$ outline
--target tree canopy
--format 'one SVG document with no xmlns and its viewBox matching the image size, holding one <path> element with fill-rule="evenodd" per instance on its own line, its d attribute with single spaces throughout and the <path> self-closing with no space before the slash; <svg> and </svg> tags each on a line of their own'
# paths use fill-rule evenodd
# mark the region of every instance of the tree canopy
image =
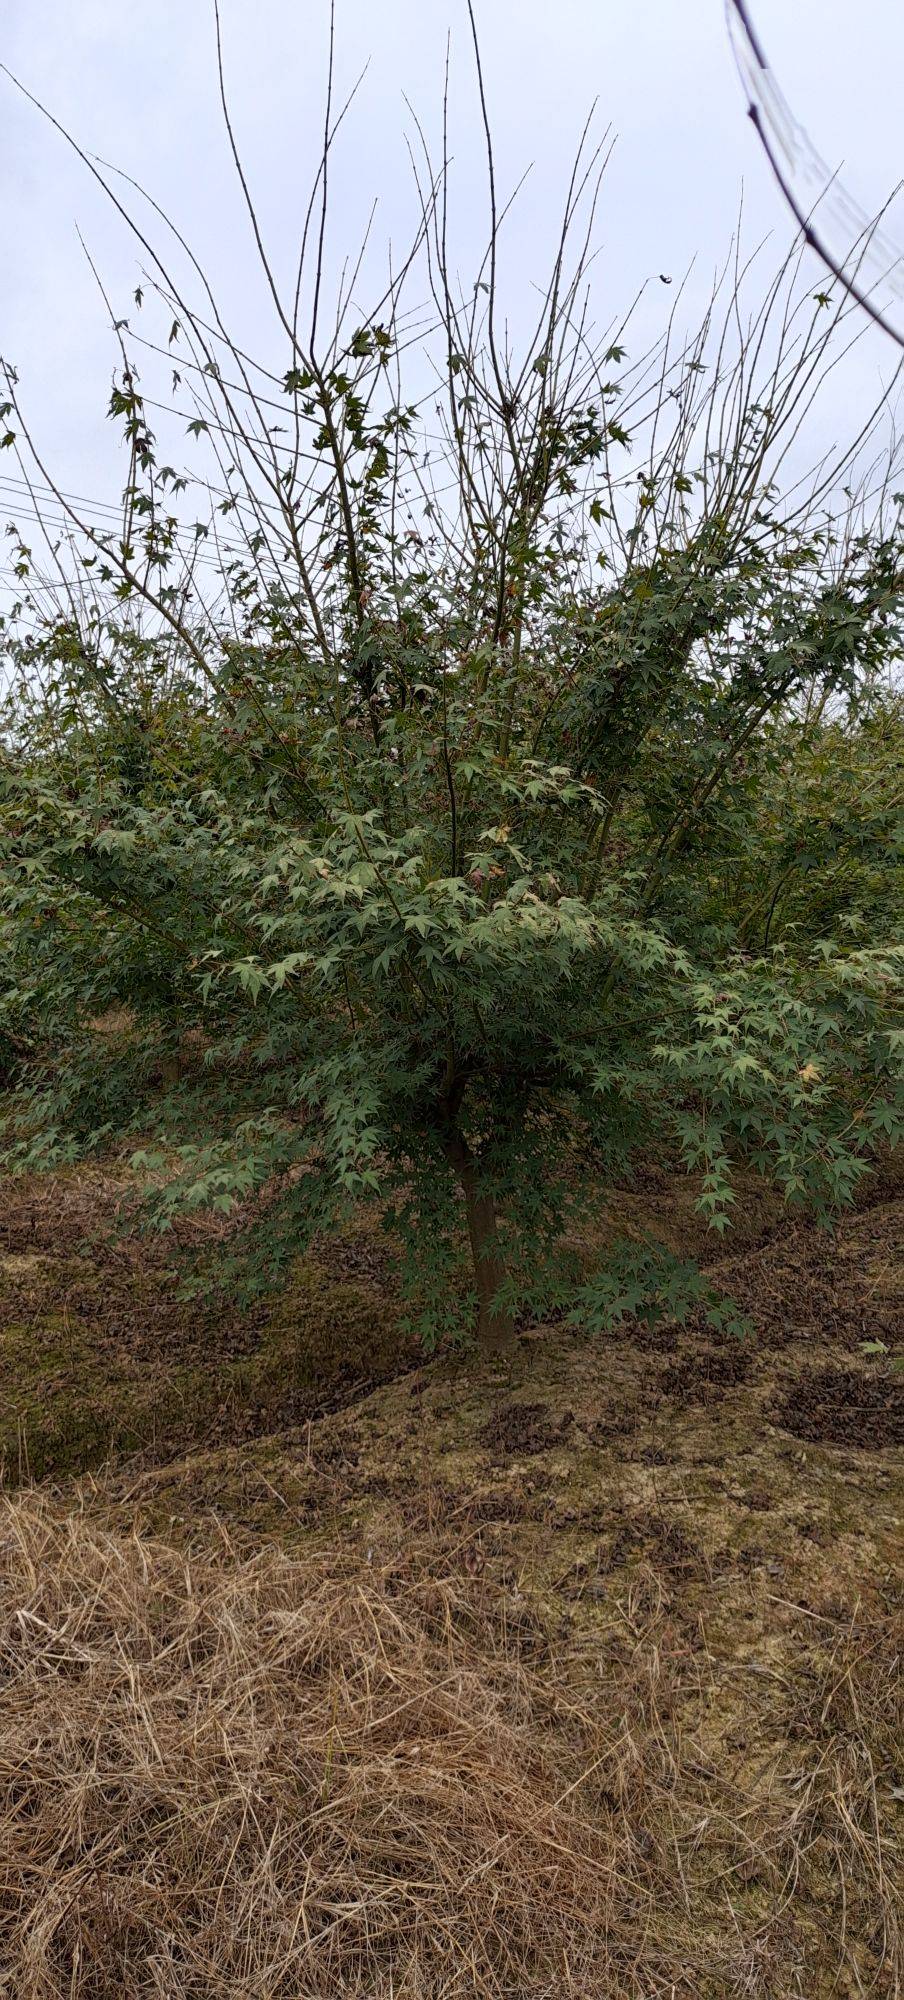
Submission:
<svg viewBox="0 0 904 2000">
<path fill-rule="evenodd" d="M 429 1339 L 474 1323 L 488 1345 L 506 1343 L 518 1314 L 561 1308 L 594 1325 L 633 1311 L 731 1310 L 654 1242 L 618 1246 L 603 1270 L 588 1273 L 566 1249 L 569 1222 L 639 1156 L 664 1152 L 699 1177 L 699 1203 L 716 1231 L 728 1226 L 742 1161 L 823 1212 L 850 1198 L 876 1150 L 904 1132 L 900 854 L 903 723 L 896 688 L 903 574 L 899 503 L 858 435 L 801 481 L 799 431 L 847 333 L 848 303 L 810 294 L 798 250 L 747 312 L 744 276 L 735 268 L 689 336 L 674 310 L 661 340 L 633 359 L 629 325 L 595 329 L 589 252 L 600 160 L 582 145 L 535 325 L 509 331 L 499 270 L 504 227 L 489 136 L 490 229 L 484 261 L 462 289 L 448 253 L 449 161 L 421 154 L 414 244 L 368 312 L 360 308 L 354 257 L 327 312 L 324 253 L 328 159 L 339 120 L 330 109 L 294 286 L 278 286 L 237 150 L 236 167 L 274 316 L 274 353 L 253 362 L 227 330 L 211 283 L 191 257 L 186 281 L 124 207 L 146 261 L 129 323 L 115 322 L 119 356 L 109 405 L 129 457 L 120 523 L 103 530 L 54 482 L 14 367 L 6 365 L 2 432 L 66 536 L 45 523 L 45 558 L 18 541 L 19 600 L 3 618 L 8 680 L 0 771 L 0 1057 L 5 1083 L 0 1159 L 31 1171 L 123 1146 L 145 1175 L 148 1214 L 159 1227 L 203 1206 L 235 1217 L 213 1275 L 219 1283 L 277 1283 L 289 1259 L 351 1204 L 373 1199 L 398 1245 L 413 1309 Z M 162 358 L 184 398 L 198 474 L 164 462 L 143 377 Z M 472 1249 L 470 1282 L 459 1275 L 463 1223 Z"/>
</svg>

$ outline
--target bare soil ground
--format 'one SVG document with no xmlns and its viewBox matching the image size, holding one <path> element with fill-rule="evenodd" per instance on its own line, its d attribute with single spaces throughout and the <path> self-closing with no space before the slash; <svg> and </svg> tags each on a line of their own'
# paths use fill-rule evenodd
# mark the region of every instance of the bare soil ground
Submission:
<svg viewBox="0 0 904 2000">
<path fill-rule="evenodd" d="M 58 1217 L 8 1205 L 0 1229 L 1 1319 L 22 1331 L 3 1345 L 7 1403 L 18 1397 L 19 1458 L 44 1436 L 47 1478 L 7 1497 L 0 1513 L 0 1993 L 44 2000 L 452 1996 L 817 2000 L 904 1992 L 904 1379 L 904 1192 L 891 1171 L 830 1235 L 752 1200 L 717 1274 L 754 1322 L 746 1342 L 663 1326 L 591 1342 L 561 1328 L 527 1328 L 510 1370 L 398 1354 L 386 1268 L 366 1231 L 305 1267 L 279 1311 L 259 1326 L 188 1324 L 143 1257 L 91 1244 L 98 1189 L 70 1188 Z M 699 1228 L 684 1190 L 654 1172 L 616 1199 L 619 1226 L 666 1223 L 678 1248 L 699 1248 Z M 102 1393 L 117 1452 L 101 1470 L 103 1426 L 66 1434 L 64 1410 Z M 55 1338 L 68 1312 L 84 1344 L 29 1375 L 29 1343 Z M 116 1430 L 121 1385 L 147 1384 L 132 1433 Z M 181 1404 L 171 1385 L 185 1366 L 196 1372 Z"/>
</svg>

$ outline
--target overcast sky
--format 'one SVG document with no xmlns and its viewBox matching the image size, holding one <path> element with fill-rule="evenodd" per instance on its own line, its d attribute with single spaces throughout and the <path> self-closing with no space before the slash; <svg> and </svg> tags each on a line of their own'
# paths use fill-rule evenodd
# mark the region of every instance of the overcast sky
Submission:
<svg viewBox="0 0 904 2000">
<path fill-rule="evenodd" d="M 535 165 L 507 234 L 508 269 L 517 277 L 544 270 L 575 135 L 595 98 L 600 126 L 618 135 L 598 223 L 597 316 L 607 322 L 651 272 L 680 276 L 694 259 L 700 298 L 732 235 L 743 185 L 747 241 L 772 232 L 776 258 L 791 236 L 790 223 L 748 120 L 729 48 L 721 0 L 478 0 L 478 18 L 502 183 Z M 246 225 L 227 156 L 216 92 L 212 5 L 199 0 L 3 0 L 0 57 L 85 145 L 142 180 L 179 222 L 237 314 L 241 331 L 281 368 L 287 364 L 262 310 Z M 63 141 L 0 76 L 0 352 L 18 365 L 26 407 L 60 483 L 95 498 L 116 498 L 122 472 L 111 427 L 104 418 L 114 354 L 104 308 L 75 233 L 79 224 L 117 311 L 128 312 L 140 254 Z M 347 245 L 379 193 L 377 239 L 403 244 L 415 216 L 405 134 L 412 130 L 407 95 L 433 137 L 438 133 L 446 29 L 452 30 L 454 194 L 461 252 L 483 240 L 486 189 L 464 0 L 337 0 L 338 78 L 349 84 L 367 57 L 371 64 L 334 170 L 332 245 Z M 778 80 L 819 150 L 871 213 L 887 198 L 904 171 L 900 100 L 904 60 L 904 6 L 892 0 L 752 0 L 752 11 Z M 276 259 L 286 266 L 318 154 L 329 0 L 222 0 L 229 88 L 242 149 Z M 871 333 L 846 379 L 840 424 L 871 395 L 898 358 L 891 344 Z M 901 203 L 889 221 L 893 236 L 904 242 Z"/>
</svg>

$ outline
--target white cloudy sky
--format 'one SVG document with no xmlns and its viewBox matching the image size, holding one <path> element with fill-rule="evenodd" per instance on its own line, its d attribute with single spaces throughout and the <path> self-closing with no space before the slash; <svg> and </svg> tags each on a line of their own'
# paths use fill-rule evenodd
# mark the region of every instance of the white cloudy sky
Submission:
<svg viewBox="0 0 904 2000">
<path fill-rule="evenodd" d="M 695 258 L 700 295 L 727 247 L 744 187 L 746 240 L 773 232 L 776 256 L 790 238 L 790 224 L 745 112 L 718 0 L 480 0 L 478 14 L 501 180 L 508 185 L 531 160 L 535 166 L 507 235 L 509 268 L 517 278 L 544 267 L 574 137 L 593 99 L 618 136 L 599 219 L 598 318 L 607 322 L 650 272 L 680 275 Z M 3 0 L 0 57 L 86 146 L 143 180 L 178 220 L 231 304 L 241 331 L 266 349 L 272 335 L 259 299 L 247 229 L 229 166 L 216 95 L 212 8 L 205 0 Z M 0 75 L 0 353 L 16 363 L 34 427 L 61 483 L 93 497 L 115 497 L 119 478 L 115 441 L 104 414 L 114 353 L 103 307 L 76 236 L 80 225 L 118 311 L 128 311 L 140 255 L 62 140 Z M 414 215 L 405 133 L 411 130 L 406 94 L 433 135 L 437 134 L 446 28 L 452 29 L 454 193 L 462 253 L 483 238 L 484 178 L 464 0 L 336 0 L 340 80 L 350 81 L 368 56 L 371 64 L 334 171 L 333 246 L 348 243 L 379 193 L 378 237 L 403 243 Z M 779 81 L 821 153 L 870 212 L 882 204 L 904 172 L 899 98 L 904 64 L 904 6 L 889 0 L 752 0 L 752 11 Z M 318 155 L 328 0 L 222 0 L 232 107 L 247 166 L 277 260 L 287 259 Z M 845 426 L 898 359 L 894 347 L 872 332 L 846 377 L 838 421 Z M 904 243 L 901 203 L 890 225 Z"/>
</svg>

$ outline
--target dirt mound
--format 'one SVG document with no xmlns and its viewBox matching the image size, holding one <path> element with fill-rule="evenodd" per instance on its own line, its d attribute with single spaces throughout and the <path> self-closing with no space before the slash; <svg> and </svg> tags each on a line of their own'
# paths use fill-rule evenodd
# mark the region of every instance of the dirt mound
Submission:
<svg viewBox="0 0 904 2000">
<path fill-rule="evenodd" d="M 195 1445 L 251 1437 L 349 1401 L 410 1365 L 419 1349 L 400 1329 L 398 1303 L 385 1281 L 385 1247 L 364 1223 L 295 1262 L 280 1293 L 242 1311 L 234 1302 L 183 1295 L 172 1245 L 164 1239 L 122 1233 L 130 1190 L 123 1174 L 82 1169 L 50 1178 L 0 1183 L 0 1471 L 8 1479 L 80 1472 L 114 1454 L 146 1452 L 161 1460 Z"/>
<path fill-rule="evenodd" d="M 782 1394 L 773 1407 L 774 1420 L 794 1435 L 809 1442 L 834 1444 L 867 1450 L 877 1450 L 904 1445 L 904 1377 L 852 1368 L 827 1368 L 802 1372 L 789 1379 Z"/>
<path fill-rule="evenodd" d="M 730 1389 L 748 1381 L 753 1363 L 753 1354 L 749 1345 L 743 1345 L 735 1338 L 733 1344 L 717 1349 L 706 1347 L 683 1356 L 672 1364 L 660 1377 L 660 1386 L 665 1393 L 686 1402 L 710 1403 L 718 1400 Z"/>
<path fill-rule="evenodd" d="M 362 1215 L 291 1268 L 281 1293 L 243 1312 L 232 1303 L 181 1296 L 171 1241 L 121 1233 L 135 1188 L 124 1165 L 115 1162 L 0 1185 L 0 1474 L 16 1479 L 81 1472 L 116 1455 L 140 1453 L 161 1462 L 191 1449 L 261 1437 L 354 1401 L 417 1363 L 422 1352 L 403 1324 L 390 1244 L 376 1217 Z M 742 1183 L 741 1227 L 717 1241 L 697 1210 L 698 1182 L 659 1165 L 636 1171 L 631 1187 L 610 1190 L 597 1239 L 582 1246 L 591 1265 L 614 1235 L 659 1234 L 680 1254 L 701 1255 L 718 1289 L 735 1300 L 755 1330 L 749 1345 L 700 1324 L 627 1325 L 604 1342 L 610 1352 L 626 1340 L 651 1358 L 630 1402 L 611 1397 L 591 1418 L 597 1441 L 633 1436 L 649 1464 L 663 1463 L 664 1439 L 640 1435 L 656 1400 L 715 1409 L 766 1356 L 804 1344 L 854 1353 L 867 1338 L 895 1351 L 904 1325 L 904 1272 L 900 1162 L 889 1160 L 831 1233 L 783 1213 L 777 1198 L 748 1175 Z M 547 1437 L 543 1417 L 525 1418 L 519 1405 L 484 1442 L 495 1462 L 552 1451 L 563 1412 L 557 1408 Z M 180 1226 L 182 1248 L 213 1243 L 221 1226 L 208 1218 Z M 547 1342 L 550 1326 L 523 1329 L 527 1345 Z"/>
<path fill-rule="evenodd" d="M 899 1190 L 890 1195 L 891 1165 L 884 1176 L 864 1184 L 857 1209 L 840 1214 L 832 1228 L 820 1227 L 804 1216 L 786 1215 L 772 1235 L 749 1250 L 736 1249 L 730 1235 L 711 1266 L 718 1284 L 751 1319 L 759 1346 L 786 1347 L 795 1341 L 834 1343 L 854 1351 L 865 1340 L 882 1340 L 890 1349 L 900 1344 L 904 1327 L 904 1198 Z"/>
<path fill-rule="evenodd" d="M 478 1440 L 498 1459 L 531 1456 L 546 1452 L 562 1441 L 572 1422 L 572 1414 L 567 1411 L 556 1416 L 544 1403 L 510 1402 L 499 1407 L 481 1428 Z"/>
</svg>

